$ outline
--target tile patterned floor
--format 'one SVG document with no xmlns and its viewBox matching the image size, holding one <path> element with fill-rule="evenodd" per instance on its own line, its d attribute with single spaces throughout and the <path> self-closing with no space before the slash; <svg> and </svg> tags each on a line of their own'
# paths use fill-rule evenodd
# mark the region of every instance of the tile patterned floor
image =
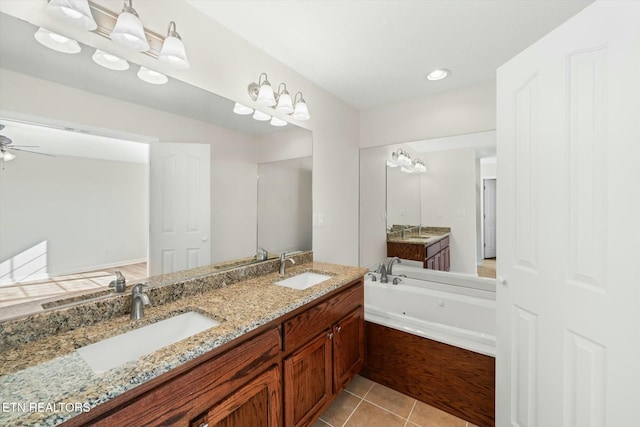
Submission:
<svg viewBox="0 0 640 427">
<path fill-rule="evenodd" d="M 477 427 L 468 422 L 365 378 L 357 376 L 345 389 L 312 427 Z"/>
</svg>

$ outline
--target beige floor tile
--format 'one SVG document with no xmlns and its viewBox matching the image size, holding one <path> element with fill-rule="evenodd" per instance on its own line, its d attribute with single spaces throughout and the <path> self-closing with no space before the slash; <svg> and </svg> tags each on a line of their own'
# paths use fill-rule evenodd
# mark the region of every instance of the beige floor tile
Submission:
<svg viewBox="0 0 640 427">
<path fill-rule="evenodd" d="M 415 406 L 409 418 L 410 421 L 422 427 L 466 427 L 467 422 L 422 402 L 418 401 Z"/>
<path fill-rule="evenodd" d="M 370 380 L 359 375 L 358 375 L 344 388 L 348 391 L 360 397 L 364 397 L 371 388 L 374 383 Z"/>
<path fill-rule="evenodd" d="M 413 407 L 416 400 L 392 389 L 376 383 L 373 386 L 366 396 L 366 400 L 384 408 L 389 411 L 404 418 L 408 417 Z"/>
<path fill-rule="evenodd" d="M 397 416 L 368 402 L 363 401 L 349 419 L 345 425 L 345 427 L 404 427 L 405 419 Z"/>
<path fill-rule="evenodd" d="M 320 419 L 319 419 L 314 422 L 311 427 L 335 427 Z"/>
<path fill-rule="evenodd" d="M 342 426 L 347 420 L 362 399 L 351 394 L 343 391 L 323 414 L 320 418 L 324 421 L 333 426 Z"/>
</svg>

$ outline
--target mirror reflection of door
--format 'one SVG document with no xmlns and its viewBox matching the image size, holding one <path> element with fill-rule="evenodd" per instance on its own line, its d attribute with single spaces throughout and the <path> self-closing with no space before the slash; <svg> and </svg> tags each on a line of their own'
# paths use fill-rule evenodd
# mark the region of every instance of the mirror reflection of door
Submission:
<svg viewBox="0 0 640 427">
<path fill-rule="evenodd" d="M 496 179 L 484 179 L 483 190 L 483 206 L 484 228 L 484 258 L 496 258 Z"/>
</svg>

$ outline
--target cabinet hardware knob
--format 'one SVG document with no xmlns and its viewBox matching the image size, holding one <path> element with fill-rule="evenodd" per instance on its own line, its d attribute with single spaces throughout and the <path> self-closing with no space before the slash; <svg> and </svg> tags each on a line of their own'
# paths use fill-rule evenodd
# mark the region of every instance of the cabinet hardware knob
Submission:
<svg viewBox="0 0 640 427">
<path fill-rule="evenodd" d="M 342 329 L 341 325 L 340 327 L 339 325 L 336 329 L 337 333 L 340 333 Z"/>
<path fill-rule="evenodd" d="M 208 423 L 203 423 L 198 426 L 200 427 L 209 427 Z"/>
<path fill-rule="evenodd" d="M 505 286 L 507 285 L 507 279 L 502 276 L 497 276 L 497 278 L 496 279 L 499 284 Z"/>
<path fill-rule="evenodd" d="M 333 333 L 329 333 L 328 336 L 329 339 L 333 339 L 334 334 Z"/>
</svg>

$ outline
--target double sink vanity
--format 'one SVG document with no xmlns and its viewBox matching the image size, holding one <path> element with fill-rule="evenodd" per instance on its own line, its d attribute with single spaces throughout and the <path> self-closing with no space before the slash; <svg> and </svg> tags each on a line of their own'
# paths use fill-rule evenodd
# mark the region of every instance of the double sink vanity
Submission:
<svg viewBox="0 0 640 427">
<path fill-rule="evenodd" d="M 218 272 L 203 274 L 186 271 L 169 283 L 155 286 L 152 279 L 144 291 L 151 303 L 144 307 L 144 316 L 139 320 L 130 320 L 131 292 L 80 300 L 35 314 L 0 323 L 1 365 L 0 375 L 1 425 L 187 425 L 191 426 L 238 425 L 276 425 L 299 426 L 312 424 L 364 364 L 364 299 L 363 276 L 366 269 L 314 262 L 311 253 L 301 253 L 291 257 L 295 262 L 282 276 L 279 271 L 281 261 L 276 259 Z"/>
<path fill-rule="evenodd" d="M 397 257 L 403 259 L 418 261 L 423 264 L 423 268 L 444 271 L 450 271 L 450 228 L 442 227 L 400 226 L 393 226 L 391 230 L 387 232 L 387 257 Z"/>
</svg>

